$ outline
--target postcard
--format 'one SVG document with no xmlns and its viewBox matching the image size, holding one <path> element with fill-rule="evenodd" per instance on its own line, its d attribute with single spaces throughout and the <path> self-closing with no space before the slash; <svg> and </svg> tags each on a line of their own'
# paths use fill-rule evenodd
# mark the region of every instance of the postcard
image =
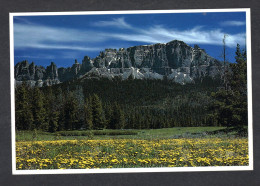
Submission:
<svg viewBox="0 0 260 186">
<path fill-rule="evenodd" d="M 252 101 L 250 8 L 238 9 L 161 10 L 64 12 L 44 12 L 10 13 L 10 57 L 12 116 L 12 174 L 62 174 L 87 173 L 173 172 L 253 170 Z"/>
</svg>

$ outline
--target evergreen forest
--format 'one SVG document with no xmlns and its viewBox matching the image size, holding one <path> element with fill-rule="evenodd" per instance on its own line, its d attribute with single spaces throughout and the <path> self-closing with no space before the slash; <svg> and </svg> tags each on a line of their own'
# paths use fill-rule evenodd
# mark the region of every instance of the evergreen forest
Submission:
<svg viewBox="0 0 260 186">
<path fill-rule="evenodd" d="M 52 86 L 40 87 L 30 87 L 24 81 L 22 85 L 15 87 L 15 125 L 17 130 L 39 130 L 53 132 L 67 130 L 90 130 L 113 129 L 153 129 L 178 127 L 222 126 L 239 128 L 247 126 L 247 77 L 246 52 L 237 45 L 236 58 L 236 63 L 230 63 L 225 68 L 225 72 L 223 76 L 214 78 L 208 77 L 204 77 L 200 79 L 195 79 L 193 83 L 182 85 L 167 79 L 159 80 L 146 79 L 142 80 L 134 79 L 130 76 L 126 81 L 119 78 L 110 79 L 97 77 L 85 78 L 76 79 Z"/>
</svg>

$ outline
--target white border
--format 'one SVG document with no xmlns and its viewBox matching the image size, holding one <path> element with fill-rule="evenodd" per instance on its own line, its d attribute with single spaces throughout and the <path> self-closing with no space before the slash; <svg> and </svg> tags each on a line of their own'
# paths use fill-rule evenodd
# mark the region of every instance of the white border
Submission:
<svg viewBox="0 0 260 186">
<path fill-rule="evenodd" d="M 11 131 L 12 153 L 12 174 L 16 175 L 41 174 L 70 174 L 93 173 L 126 173 L 149 172 L 187 172 L 210 171 L 238 171 L 253 170 L 253 133 L 252 98 L 252 84 L 251 61 L 251 25 L 250 8 L 240 8 L 238 9 L 235 8 L 231 9 L 200 9 L 178 10 L 142 10 L 120 11 L 108 11 L 68 12 L 33 12 L 13 13 L 9 13 L 10 41 L 10 66 L 11 108 Z M 247 61 L 247 74 L 248 96 L 248 132 L 249 154 L 249 166 L 229 166 L 207 167 L 182 167 L 160 168 L 123 168 L 101 169 L 85 169 L 45 170 L 16 170 L 16 161 L 15 138 L 15 115 L 14 78 L 14 47 L 13 16 L 35 16 L 58 15 L 89 15 L 122 14 L 137 14 L 168 13 L 203 13 L 206 12 L 246 12 L 246 31 Z"/>
</svg>

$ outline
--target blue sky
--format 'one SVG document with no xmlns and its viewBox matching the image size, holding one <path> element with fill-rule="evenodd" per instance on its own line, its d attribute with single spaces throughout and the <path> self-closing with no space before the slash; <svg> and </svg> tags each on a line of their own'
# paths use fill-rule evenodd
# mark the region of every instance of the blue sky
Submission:
<svg viewBox="0 0 260 186">
<path fill-rule="evenodd" d="M 125 48 L 137 45 L 143 45 L 159 43 L 166 43 L 172 40 L 181 40 L 193 47 L 196 43 L 202 48 L 211 56 L 221 60 L 223 46 L 222 41 L 224 34 L 229 34 L 226 40 L 227 48 L 227 59 L 231 62 L 235 62 L 234 57 L 236 45 L 238 42 L 242 48 L 245 46 L 246 32 L 246 17 L 245 12 L 223 12 L 221 13 L 187 13 L 145 14 L 89 15 L 31 16 L 14 16 L 14 56 L 15 64 L 23 60 L 34 61 L 37 65 L 48 66 L 52 60 L 59 67 L 67 67 L 73 64 L 76 58 L 80 63 L 85 55 L 89 56 L 93 58 L 106 48 Z"/>
</svg>

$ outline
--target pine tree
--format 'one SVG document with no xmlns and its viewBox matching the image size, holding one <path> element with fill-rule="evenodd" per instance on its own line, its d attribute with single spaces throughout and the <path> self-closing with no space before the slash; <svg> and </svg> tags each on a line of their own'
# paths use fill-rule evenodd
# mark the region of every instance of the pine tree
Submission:
<svg viewBox="0 0 260 186">
<path fill-rule="evenodd" d="M 49 132 L 53 132 L 57 131 L 58 127 L 59 115 L 59 105 L 58 105 L 56 100 L 57 100 L 54 94 L 53 95 L 52 87 L 50 86 L 48 86 L 46 90 L 45 97 L 46 97 L 46 101 L 45 106 L 47 114 L 48 130 Z"/>
<path fill-rule="evenodd" d="M 85 128 L 90 130 L 93 129 L 93 121 L 92 106 L 92 102 L 91 95 L 90 97 L 86 99 L 84 107 L 85 117 Z"/>
<path fill-rule="evenodd" d="M 71 130 L 75 129 L 76 126 L 78 122 L 77 107 L 77 102 L 75 98 L 74 98 L 72 93 L 70 92 L 69 92 L 66 99 L 64 107 L 64 119 L 65 129 L 67 130 Z"/>
<path fill-rule="evenodd" d="M 48 127 L 49 125 L 48 131 L 51 132 L 56 132 L 58 128 L 58 122 L 59 116 L 59 112 L 55 111 L 54 112 L 50 112 L 49 115 L 49 123 Z"/>
<path fill-rule="evenodd" d="M 113 109 L 112 108 L 111 103 L 109 103 L 105 105 L 105 110 L 104 108 L 105 112 L 106 124 L 107 128 L 111 129 L 112 125 L 111 127 L 111 121 L 113 113 Z"/>
<path fill-rule="evenodd" d="M 85 106 L 85 100 L 82 86 L 75 85 L 77 86 L 76 87 L 75 91 L 73 91 L 73 95 L 75 98 L 78 104 L 77 106 L 78 112 L 77 110 L 78 114 L 78 123 L 76 127 L 78 129 L 79 129 L 83 126 L 85 121 L 84 122 L 85 118 L 84 116 L 85 110 L 84 112 Z"/>
<path fill-rule="evenodd" d="M 24 82 L 22 84 L 16 88 L 15 95 L 15 114 L 16 128 L 19 130 L 32 130 L 33 128 L 33 119 L 32 108 L 30 100 L 30 96 L 29 92 L 30 92 L 28 85 Z"/>
<path fill-rule="evenodd" d="M 104 127 L 105 121 L 102 105 L 101 101 L 98 96 L 99 95 L 95 94 L 92 97 L 92 108 L 93 124 L 93 129 L 103 129 L 105 126 Z"/>
<path fill-rule="evenodd" d="M 115 113 L 115 114 L 118 118 L 118 120 L 116 126 L 117 129 L 123 129 L 125 126 L 125 117 L 123 112 L 121 108 L 117 103 L 115 109 L 116 109 L 114 113 Z"/>
<path fill-rule="evenodd" d="M 226 81 L 227 79 L 227 86 L 228 88 L 224 90 L 220 90 L 215 93 L 212 93 L 212 97 L 216 100 L 214 105 L 212 106 L 214 113 L 210 115 L 211 119 L 214 118 L 222 125 L 229 127 L 234 127 L 238 129 L 238 130 L 242 130 L 243 126 L 247 124 L 247 78 L 246 52 L 241 53 L 240 47 L 241 46 L 237 45 L 236 54 L 236 63 L 230 64 L 230 68 L 231 72 L 227 74 Z"/>
<path fill-rule="evenodd" d="M 46 111 L 44 107 L 44 96 L 40 89 L 37 87 L 36 86 L 33 90 L 33 97 L 32 106 L 34 121 L 34 128 L 39 129 L 43 129 L 41 130 L 47 131 L 48 129 L 48 124 L 46 120 L 47 120 L 47 115 Z"/>
<path fill-rule="evenodd" d="M 123 129 L 125 126 L 125 119 L 124 114 L 122 110 L 118 104 L 116 103 L 114 103 L 113 108 L 112 116 L 110 121 L 110 125 L 109 125 L 111 129 Z"/>
<path fill-rule="evenodd" d="M 60 131 L 65 129 L 65 116 L 64 109 L 65 101 L 62 89 L 60 87 L 56 90 L 55 95 L 56 99 L 55 102 L 57 109 L 57 110 L 59 114 L 58 121 L 58 126 L 57 130 Z"/>
<path fill-rule="evenodd" d="M 230 86 L 232 91 L 237 91 L 242 95 L 246 95 L 247 93 L 247 66 L 246 51 L 241 52 L 240 47 L 240 46 L 238 43 L 236 50 L 236 63 L 232 64 L 230 64 L 230 66 L 232 73 L 228 75 L 229 85 Z"/>
</svg>

